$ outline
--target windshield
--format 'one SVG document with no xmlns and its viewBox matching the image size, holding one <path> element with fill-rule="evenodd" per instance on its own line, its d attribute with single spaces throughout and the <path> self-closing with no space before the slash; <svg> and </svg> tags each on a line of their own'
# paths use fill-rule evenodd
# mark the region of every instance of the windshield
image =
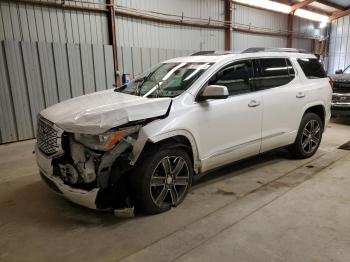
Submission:
<svg viewBox="0 0 350 262">
<path fill-rule="evenodd" d="M 116 90 L 117 91 L 129 94 L 138 95 L 146 97 L 174 97 L 179 95 L 190 87 L 194 81 L 198 79 L 213 63 L 188 63 L 184 62 L 182 63 L 163 63 L 146 75 L 137 78 Z"/>
<path fill-rule="evenodd" d="M 343 74 L 350 74 L 350 66 L 349 66 L 344 70 Z"/>
</svg>

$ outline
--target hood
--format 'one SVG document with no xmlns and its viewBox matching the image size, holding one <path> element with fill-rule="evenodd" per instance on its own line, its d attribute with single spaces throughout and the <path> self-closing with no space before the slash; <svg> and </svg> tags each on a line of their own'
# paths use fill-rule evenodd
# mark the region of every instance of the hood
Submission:
<svg viewBox="0 0 350 262">
<path fill-rule="evenodd" d="M 90 134 L 99 134 L 105 132 L 110 129 L 127 123 L 133 121 L 162 116 L 166 114 L 171 103 L 171 98 L 147 98 L 116 92 L 112 89 L 103 91 L 81 96 L 58 103 L 40 112 L 40 115 L 57 125 L 59 127 L 68 132 Z"/>
<path fill-rule="evenodd" d="M 335 82 L 343 82 L 350 81 L 350 75 L 348 74 L 333 74 L 335 75 L 330 75 L 330 78 Z"/>
</svg>

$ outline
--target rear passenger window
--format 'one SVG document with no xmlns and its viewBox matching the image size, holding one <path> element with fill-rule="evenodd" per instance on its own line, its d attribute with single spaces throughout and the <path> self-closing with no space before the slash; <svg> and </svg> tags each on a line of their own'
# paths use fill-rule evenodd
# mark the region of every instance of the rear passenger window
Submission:
<svg viewBox="0 0 350 262">
<path fill-rule="evenodd" d="M 264 58 L 255 60 L 255 65 L 254 63 L 255 71 L 255 88 L 258 90 L 262 90 L 276 87 L 286 85 L 295 77 L 291 74 L 294 74 L 294 70 L 289 60 L 288 59 L 282 58 Z"/>
<path fill-rule="evenodd" d="M 310 59 L 306 59 L 302 58 L 304 59 L 299 59 L 297 60 L 303 71 L 306 77 L 309 79 L 325 78 L 328 76 L 327 75 L 323 67 L 319 62 L 318 60 L 314 58 Z"/>
<path fill-rule="evenodd" d="M 251 91 L 252 69 L 252 65 L 250 60 L 236 62 L 225 67 L 216 74 L 209 82 L 210 85 L 221 85 L 226 86 L 230 95 L 235 95 L 249 92 Z"/>
</svg>

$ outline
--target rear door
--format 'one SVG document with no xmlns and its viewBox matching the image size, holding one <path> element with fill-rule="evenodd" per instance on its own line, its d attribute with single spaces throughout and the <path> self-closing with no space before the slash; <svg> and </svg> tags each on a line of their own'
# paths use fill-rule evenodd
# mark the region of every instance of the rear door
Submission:
<svg viewBox="0 0 350 262">
<path fill-rule="evenodd" d="M 255 76 L 255 87 L 256 91 L 261 93 L 263 106 L 262 129 L 262 135 L 261 152 L 263 152 L 278 147 L 293 143 L 296 135 L 300 120 L 300 115 L 299 111 L 303 109 L 303 105 L 305 102 L 305 91 L 303 87 L 295 76 L 295 71 L 291 61 L 287 58 L 279 57 L 277 58 L 263 58 L 254 60 Z"/>
</svg>

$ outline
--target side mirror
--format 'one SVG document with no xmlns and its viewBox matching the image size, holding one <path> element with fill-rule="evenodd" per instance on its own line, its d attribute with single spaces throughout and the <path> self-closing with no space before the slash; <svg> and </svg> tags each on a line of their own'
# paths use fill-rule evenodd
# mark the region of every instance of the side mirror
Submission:
<svg viewBox="0 0 350 262">
<path fill-rule="evenodd" d="M 218 85 L 207 85 L 199 96 L 199 100 L 202 101 L 209 99 L 226 99 L 229 95 L 228 91 L 226 86 Z"/>
<path fill-rule="evenodd" d="M 343 70 L 341 69 L 337 69 L 339 70 L 336 70 L 335 74 L 343 74 Z"/>
</svg>

